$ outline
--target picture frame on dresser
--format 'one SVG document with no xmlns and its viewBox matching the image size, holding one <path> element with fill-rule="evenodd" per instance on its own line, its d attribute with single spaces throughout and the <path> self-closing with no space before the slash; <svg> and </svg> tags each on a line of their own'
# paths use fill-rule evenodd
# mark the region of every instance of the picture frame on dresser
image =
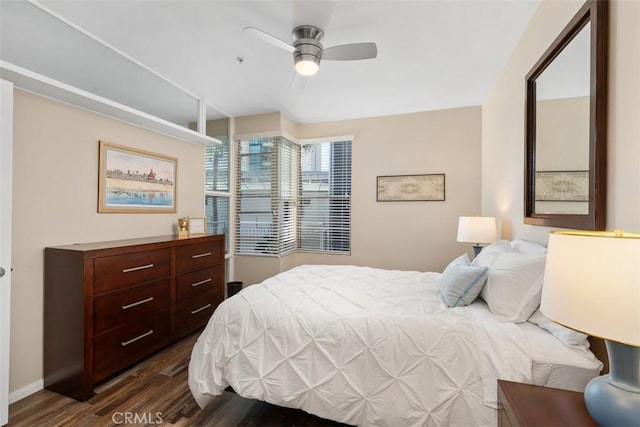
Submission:
<svg viewBox="0 0 640 427">
<path fill-rule="evenodd" d="M 189 236 L 194 236 L 203 235 L 207 233 L 207 222 L 206 217 L 188 217 L 188 228 Z"/>
<path fill-rule="evenodd" d="M 178 162 L 177 158 L 117 144 L 105 141 L 99 141 L 99 162 L 98 213 L 177 213 L 177 174 Z"/>
</svg>

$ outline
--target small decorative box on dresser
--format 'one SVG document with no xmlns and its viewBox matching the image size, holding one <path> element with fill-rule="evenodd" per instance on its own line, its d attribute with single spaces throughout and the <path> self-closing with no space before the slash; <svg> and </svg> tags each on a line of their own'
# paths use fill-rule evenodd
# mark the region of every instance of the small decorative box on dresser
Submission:
<svg viewBox="0 0 640 427">
<path fill-rule="evenodd" d="M 45 248 L 44 325 L 44 384 L 47 389 L 84 401 L 93 395 L 93 385 L 204 325 L 224 296 L 224 235 L 212 235 L 185 239 L 169 236 L 51 247 Z"/>
<path fill-rule="evenodd" d="M 581 427 L 598 427 L 587 411 L 582 393 L 571 391 L 514 382 L 498 380 L 498 427 L 551 427 L 556 426 L 568 427 L 572 426 Z"/>
</svg>

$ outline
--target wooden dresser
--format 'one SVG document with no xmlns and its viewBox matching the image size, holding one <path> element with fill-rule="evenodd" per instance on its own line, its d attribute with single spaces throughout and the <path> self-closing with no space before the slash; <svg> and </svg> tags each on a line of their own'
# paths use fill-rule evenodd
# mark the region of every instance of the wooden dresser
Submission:
<svg viewBox="0 0 640 427">
<path fill-rule="evenodd" d="M 217 306 L 224 299 L 224 235 L 213 235 L 183 239 L 172 236 L 156 237 L 45 248 L 44 297 L 44 386 L 48 389 L 82 401 L 93 396 L 93 385 L 191 332 L 204 326 Z"/>
</svg>

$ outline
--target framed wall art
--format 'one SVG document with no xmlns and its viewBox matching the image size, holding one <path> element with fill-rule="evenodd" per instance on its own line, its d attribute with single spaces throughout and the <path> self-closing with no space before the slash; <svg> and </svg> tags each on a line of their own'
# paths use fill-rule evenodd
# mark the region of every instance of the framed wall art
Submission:
<svg viewBox="0 0 640 427">
<path fill-rule="evenodd" d="M 589 200 L 589 171 L 536 171 L 535 194 L 535 201 L 586 202 Z"/>
<path fill-rule="evenodd" d="M 445 174 L 424 174 L 420 175 L 377 176 L 377 201 L 383 202 L 390 201 L 445 201 Z"/>
<path fill-rule="evenodd" d="M 98 213 L 175 213 L 177 204 L 177 159 L 172 157 L 107 142 L 100 140 L 98 204 Z"/>
</svg>

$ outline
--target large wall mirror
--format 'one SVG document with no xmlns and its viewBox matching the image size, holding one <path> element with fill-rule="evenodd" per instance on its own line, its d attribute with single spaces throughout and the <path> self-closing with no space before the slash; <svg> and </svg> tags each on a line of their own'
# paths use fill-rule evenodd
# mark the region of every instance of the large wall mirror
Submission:
<svg viewBox="0 0 640 427">
<path fill-rule="evenodd" d="M 529 224 L 579 229 L 602 230 L 606 227 L 606 161 L 608 28 L 608 0 L 588 0 L 526 76 L 525 183 L 525 223 Z"/>
</svg>

